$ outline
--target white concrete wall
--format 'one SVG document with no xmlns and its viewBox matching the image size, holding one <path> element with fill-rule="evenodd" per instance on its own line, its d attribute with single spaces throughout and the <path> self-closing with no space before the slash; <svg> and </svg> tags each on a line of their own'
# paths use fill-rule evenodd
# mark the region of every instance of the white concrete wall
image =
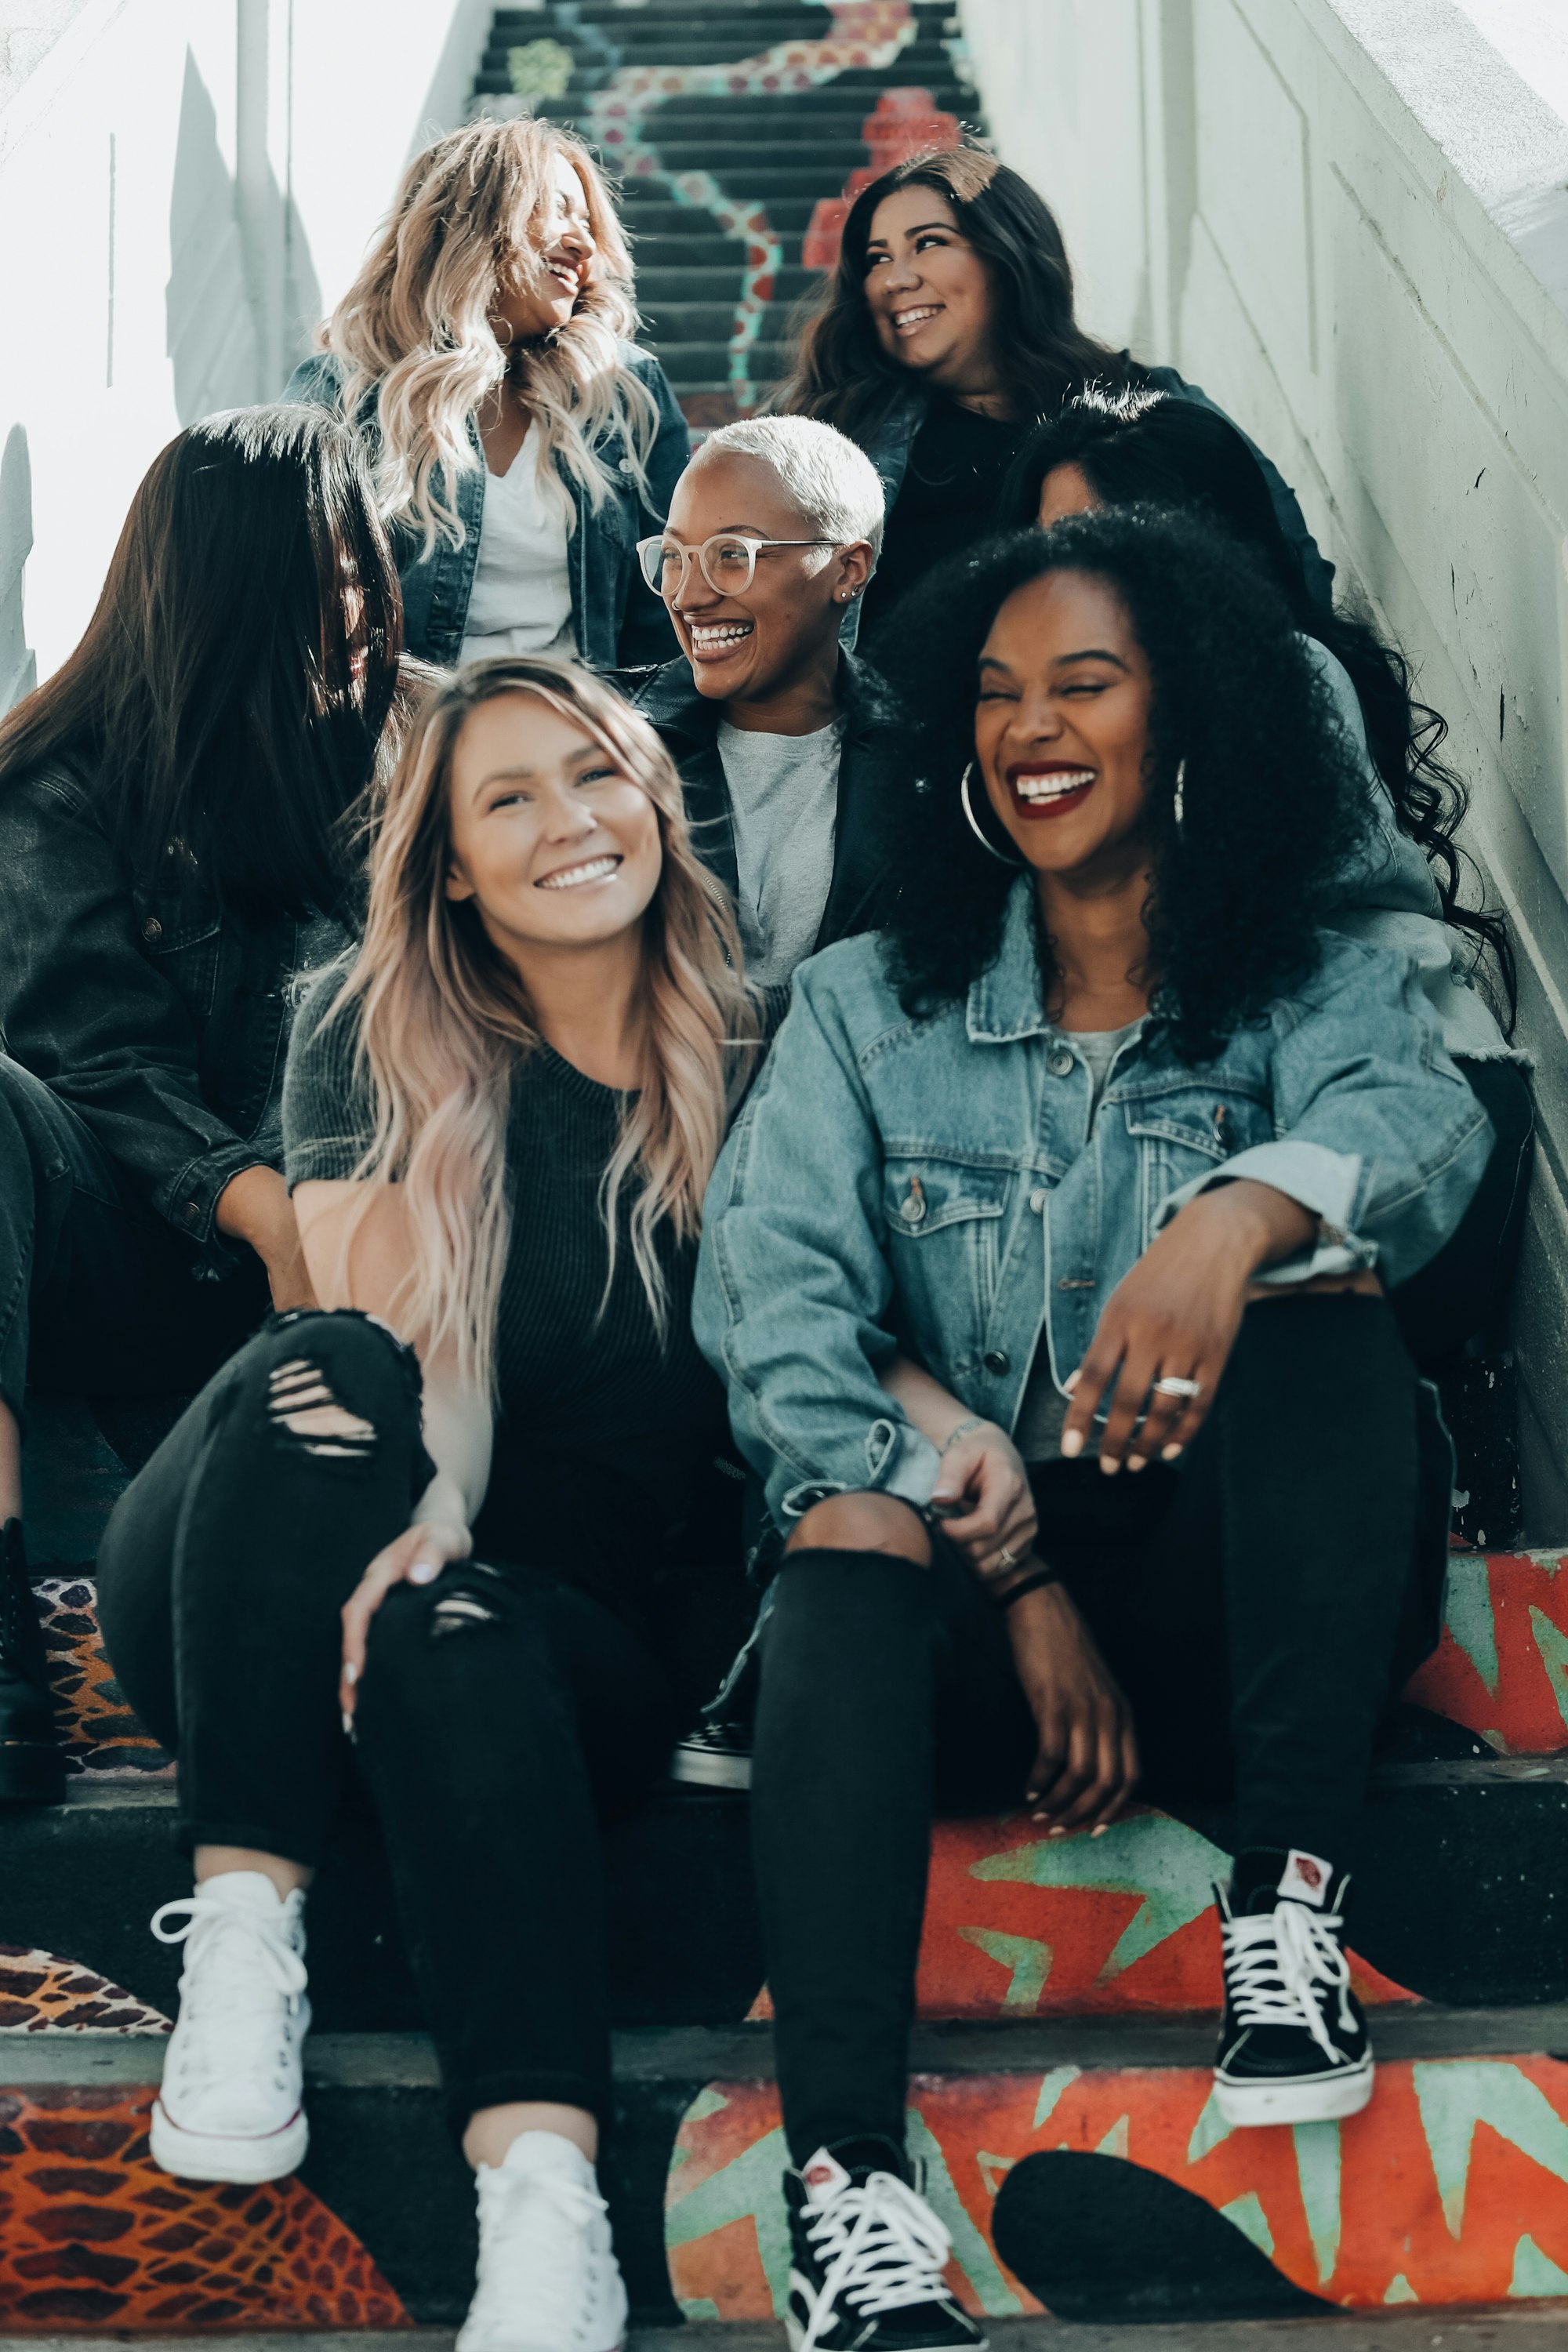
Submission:
<svg viewBox="0 0 1568 2352">
<path fill-rule="evenodd" d="M 962 0 L 964 26 L 997 147 L 1059 208 L 1091 328 L 1200 382 L 1270 453 L 1297 488 L 1321 543 L 1419 665 L 1422 693 L 1450 719 L 1450 752 L 1473 793 L 1468 837 L 1512 916 L 1521 970 L 1521 1041 L 1536 1055 L 1541 1134 L 1516 1327 L 1526 1393 L 1527 1507 L 1538 1540 L 1568 1536 L 1568 16 L 1561 0 Z"/>
<path fill-rule="evenodd" d="M 0 709 L 58 664 L 81 633 L 133 488 L 158 449 L 183 425 L 217 408 L 277 395 L 320 314 L 346 286 L 406 159 L 432 131 L 460 121 L 491 11 L 483 0 L 0 0 Z"/>
</svg>

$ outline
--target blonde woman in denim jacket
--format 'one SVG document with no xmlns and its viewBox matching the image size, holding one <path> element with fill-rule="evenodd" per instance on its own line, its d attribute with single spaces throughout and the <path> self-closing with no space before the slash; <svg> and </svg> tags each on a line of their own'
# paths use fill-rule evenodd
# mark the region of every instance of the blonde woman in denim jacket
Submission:
<svg viewBox="0 0 1568 2352">
<path fill-rule="evenodd" d="M 976 2343 L 941 2275 L 947 2240 L 904 2153 L 905 2066 L 931 1812 L 1026 1801 L 1048 1835 L 1105 1830 L 1136 1789 L 1235 1795 L 1237 1859 L 1221 1905 L 1226 1992 L 1215 2095 L 1228 2124 L 1294 2123 L 1355 2113 L 1372 2094 L 1372 2053 L 1348 1981 L 1342 1910 L 1373 1733 L 1388 1695 L 1434 1640 L 1446 1543 L 1448 1456 L 1383 1294 L 1443 1246 L 1480 1177 L 1491 1137 L 1406 958 L 1319 929 L 1366 807 L 1360 774 L 1281 598 L 1204 524 L 1145 510 L 1089 515 L 961 558 L 911 605 L 906 636 L 909 784 L 887 816 L 897 903 L 889 934 L 841 942 L 800 968 L 791 1013 L 710 1186 L 695 1307 L 699 1339 L 729 1381 L 732 1425 L 788 1538 L 762 1637 L 752 1817 L 786 2136 L 794 2327 L 815 2343 L 918 2347 Z"/>
</svg>

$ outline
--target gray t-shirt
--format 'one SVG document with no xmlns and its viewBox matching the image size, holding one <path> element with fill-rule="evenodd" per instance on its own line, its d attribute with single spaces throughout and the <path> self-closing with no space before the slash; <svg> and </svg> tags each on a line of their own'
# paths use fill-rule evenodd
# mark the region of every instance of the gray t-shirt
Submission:
<svg viewBox="0 0 1568 2352">
<path fill-rule="evenodd" d="M 832 880 L 841 730 L 837 721 L 807 735 L 791 736 L 739 730 L 721 720 L 718 730 L 718 746 L 731 800 L 738 871 L 738 911 L 748 978 L 766 986 L 782 983 L 815 948 Z"/>
<path fill-rule="evenodd" d="M 1042 1333 L 1015 1426 L 1014 1442 L 1026 1463 L 1042 1462 L 1059 1457 L 1061 1432 L 1069 1401 L 1058 1388 L 1051 1372 L 1047 1341 Z M 1138 1025 L 1134 1023 L 1111 1033 L 1072 1033 L 1072 1040 L 1088 1066 L 1091 1081 L 1090 1127 L 1099 1108 L 1116 1053 Z M 1097 1451 L 1098 1435 L 1091 1432 L 1085 1454 Z"/>
</svg>

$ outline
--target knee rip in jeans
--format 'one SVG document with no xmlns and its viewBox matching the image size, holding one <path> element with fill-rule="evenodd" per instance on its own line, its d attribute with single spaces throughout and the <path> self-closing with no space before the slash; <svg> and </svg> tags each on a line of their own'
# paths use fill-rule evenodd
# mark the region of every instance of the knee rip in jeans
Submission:
<svg viewBox="0 0 1568 2352">
<path fill-rule="evenodd" d="M 374 1449 L 377 1433 L 374 1425 L 341 1405 L 319 1368 L 303 1357 L 275 1367 L 268 1378 L 268 1413 L 274 1428 L 299 1441 L 300 1449 L 315 1456 L 353 1460 L 367 1460 Z"/>
</svg>

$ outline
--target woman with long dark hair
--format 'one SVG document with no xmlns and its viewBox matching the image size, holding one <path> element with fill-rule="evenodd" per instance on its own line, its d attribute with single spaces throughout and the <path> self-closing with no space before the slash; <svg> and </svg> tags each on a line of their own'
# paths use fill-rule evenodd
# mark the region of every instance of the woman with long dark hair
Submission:
<svg viewBox="0 0 1568 2352">
<path fill-rule="evenodd" d="M 1342 877 L 1332 924 L 1355 937 L 1413 955 L 1441 1025 L 1446 1046 L 1489 1116 L 1495 1139 L 1486 1175 L 1451 1240 L 1394 1298 L 1394 1312 L 1418 1365 L 1434 1374 L 1453 1369 L 1468 1340 L 1500 1348 L 1522 1235 L 1533 1128 L 1531 1086 L 1479 982 L 1490 980 L 1511 1026 L 1515 963 L 1501 915 L 1462 901 L 1463 855 L 1456 836 L 1468 801 L 1462 782 L 1439 756 L 1447 730 L 1440 714 L 1413 698 L 1409 664 L 1366 622 L 1342 609 L 1320 609 L 1306 594 L 1258 464 L 1245 438 L 1217 412 L 1147 390 L 1112 397 L 1087 392 L 1038 428 L 1022 448 L 1002 493 L 998 520 L 1005 525 L 1052 524 L 1070 514 L 1141 503 L 1204 509 L 1259 561 L 1287 602 L 1364 768 L 1376 824 Z M 1294 833 L 1298 816 L 1284 800 L 1274 802 L 1279 823 Z"/>
<path fill-rule="evenodd" d="M 150 2127 L 153 2161 L 183 2177 L 247 2184 L 290 2173 L 304 2156 L 305 1895 L 351 1777 L 368 1793 L 386 1843 L 413 1970 L 439 2053 L 450 2121 L 477 2175 L 480 2270 L 462 2352 L 531 2346 L 616 2352 L 627 2308 L 593 2164 L 612 2094 L 598 1822 L 637 1804 L 751 1621 L 721 1390 L 691 1338 L 689 1309 L 701 1201 L 754 1032 L 728 898 L 691 849 L 676 772 L 650 728 L 588 672 L 539 656 L 470 666 L 429 698 L 390 783 L 374 848 L 363 947 L 304 1006 L 290 1048 L 284 1106 L 286 1163 L 319 1307 L 274 1318 L 200 1394 L 117 1506 L 100 1553 L 100 1605 L 110 1657 L 137 1712 L 178 1757 L 180 1829 L 197 1882 L 153 1923 L 185 1948 L 180 2006 Z"/>
<path fill-rule="evenodd" d="M 1405 959 L 1323 929 L 1339 872 L 1366 824 L 1363 781 L 1283 600 L 1230 543 L 1193 518 L 1104 513 L 992 546 L 935 576 L 905 619 L 910 781 L 887 824 L 896 894 L 887 933 L 837 943 L 797 971 L 792 1009 L 710 1189 L 696 1298 L 698 1338 L 729 1379 L 731 1423 L 787 1541 L 763 1635 L 751 1813 L 786 2139 L 793 2335 L 827 2345 L 942 2347 L 976 2340 L 942 2279 L 947 2240 L 904 2149 L 907 2050 L 931 1814 L 1025 1801 L 1050 1833 L 1105 1827 L 1133 1792 L 1236 1794 L 1237 1860 L 1219 1903 L 1226 1997 L 1215 2094 L 1230 2126 L 1354 2114 L 1372 2095 L 1373 2062 L 1345 1961 L 1343 1901 L 1375 1724 L 1391 1690 L 1436 1639 L 1452 1465 L 1383 1294 L 1436 1253 L 1458 1222 L 1487 1157 L 1487 1119 L 1450 1061 Z M 1034 1536 L 957 1550 L 933 1511 L 947 1445 L 980 1437 L 1032 1498 Z M 880 1381 L 897 1335 L 920 1370 L 902 1403 Z M 1266 772 L 1296 815 L 1289 828 L 1257 787 Z"/>
<path fill-rule="evenodd" d="M 804 327 L 796 371 L 780 394 L 780 406 L 831 423 L 860 444 L 876 463 L 885 488 L 889 515 L 880 564 L 859 609 L 871 643 L 893 605 L 930 567 L 994 529 L 996 500 L 1013 457 L 1034 425 L 1088 383 L 1151 385 L 1204 405 L 1207 397 L 1170 368 L 1147 366 L 1095 341 L 1075 319 L 1073 277 L 1058 225 L 1047 204 L 1022 176 L 983 150 L 968 147 L 911 159 L 879 176 L 857 196 L 845 222 L 838 259 Z M 1332 573 L 1313 542 L 1293 493 L 1260 452 L 1256 452 L 1304 586 L 1315 604 L 1331 604 Z"/>
<path fill-rule="evenodd" d="M 89 1395 L 190 1392 L 246 1337 L 268 1307 L 308 1304 L 311 1290 L 281 1171 L 280 1086 L 295 982 L 337 957 L 350 939 L 357 851 L 350 837 L 397 686 L 401 624 L 397 579 L 355 436 L 343 425 L 300 406 L 220 415 L 181 434 L 157 458 L 136 494 L 88 632 L 61 668 L 0 723 L 0 1798 L 52 1798 L 61 1783 L 23 1552 L 18 1435 L 27 1383 Z"/>
<path fill-rule="evenodd" d="M 668 659 L 676 650 L 667 620 L 640 589 L 635 543 L 660 525 L 690 447 L 689 432 L 659 362 L 636 345 L 631 258 L 607 189 L 586 145 L 565 128 L 531 119 L 477 121 L 437 139 L 413 160 L 358 277 L 319 331 L 320 353 L 295 371 L 287 396 L 333 404 L 365 427 L 382 511 L 395 534 L 410 648 L 438 664 L 552 650 L 603 668 Z"/>
</svg>

